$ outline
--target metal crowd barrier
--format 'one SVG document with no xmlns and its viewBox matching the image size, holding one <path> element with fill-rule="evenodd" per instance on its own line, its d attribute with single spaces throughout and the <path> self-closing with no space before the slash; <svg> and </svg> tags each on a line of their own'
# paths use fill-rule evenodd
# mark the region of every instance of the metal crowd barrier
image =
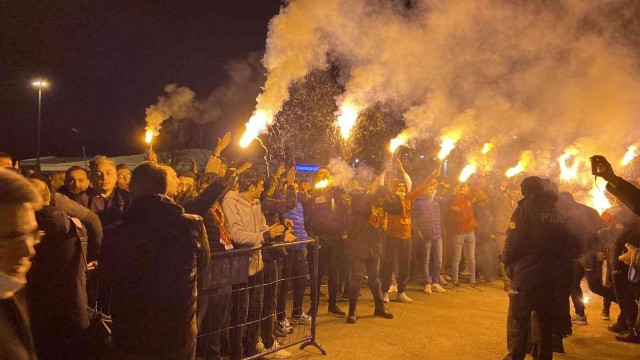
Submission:
<svg viewBox="0 0 640 360">
<path fill-rule="evenodd" d="M 304 306 L 305 302 L 309 305 L 308 309 L 318 309 L 317 284 L 318 280 L 318 240 L 313 239 L 288 243 L 278 243 L 262 247 L 242 248 L 221 252 L 212 253 L 208 269 L 201 275 L 198 286 L 198 325 L 199 329 L 197 358 L 209 359 L 229 356 L 233 360 L 241 353 L 243 359 L 256 359 L 298 345 L 301 350 L 309 346 L 316 347 L 323 355 L 327 354 L 325 350 L 316 340 L 317 311 L 308 311 L 311 321 L 310 325 L 292 325 L 293 333 L 283 334 L 275 331 L 278 322 L 277 301 L 281 287 L 291 285 L 291 291 L 295 286 L 295 281 L 304 281 L 303 294 L 310 288 L 310 302 L 303 298 L 300 308 L 293 309 L 293 301 L 286 290 L 287 306 L 284 312 L 284 318 L 295 310 L 300 314 L 306 313 Z M 266 265 L 262 270 L 262 276 L 257 275 L 249 276 L 250 257 L 255 256 L 257 251 L 268 253 L 286 252 L 285 256 L 291 256 L 290 260 L 303 255 L 301 251 L 292 249 L 304 244 L 311 258 L 308 263 L 305 258 L 304 262 L 308 269 L 293 271 L 286 277 L 281 277 L 284 259 L 276 261 L 278 275 L 277 279 L 270 279 Z M 274 338 L 273 348 L 260 353 L 253 354 L 249 352 L 256 341 L 255 333 L 260 333 L 264 344 L 265 338 Z M 266 314 L 260 311 L 265 302 L 265 289 L 272 298 L 267 299 L 270 308 Z M 310 285 L 306 285 L 310 275 Z"/>
</svg>

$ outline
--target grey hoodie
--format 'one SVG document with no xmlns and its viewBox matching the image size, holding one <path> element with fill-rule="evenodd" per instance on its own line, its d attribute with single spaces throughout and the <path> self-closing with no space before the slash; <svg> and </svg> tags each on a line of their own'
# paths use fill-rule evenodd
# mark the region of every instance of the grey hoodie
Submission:
<svg viewBox="0 0 640 360">
<path fill-rule="evenodd" d="M 222 206 L 225 217 L 225 225 L 229 232 L 233 242 L 244 247 L 252 247 L 261 246 L 264 242 L 264 234 L 268 229 L 265 218 L 262 212 L 260 201 L 256 200 L 250 202 L 236 191 L 231 191 L 226 194 L 222 203 Z M 262 270 L 263 266 L 261 251 L 254 251 L 251 254 L 248 272 L 249 276 L 255 275 L 258 271 Z"/>
</svg>

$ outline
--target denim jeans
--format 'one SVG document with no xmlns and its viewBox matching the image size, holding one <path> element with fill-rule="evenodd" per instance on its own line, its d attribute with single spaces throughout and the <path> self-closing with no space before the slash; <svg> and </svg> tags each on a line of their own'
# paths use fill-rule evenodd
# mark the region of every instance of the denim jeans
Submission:
<svg viewBox="0 0 640 360">
<path fill-rule="evenodd" d="M 231 301 L 232 285 L 222 285 L 222 286 L 207 290 L 198 296 L 199 304 L 202 308 L 198 307 L 198 314 L 204 313 L 203 319 L 198 322 L 199 330 L 198 341 L 197 345 L 199 354 L 208 360 L 219 360 L 221 356 L 222 341 L 224 333 L 229 330 L 225 326 L 229 319 L 229 308 Z"/>
<path fill-rule="evenodd" d="M 425 241 L 425 257 L 423 277 L 425 285 L 429 284 L 430 285 L 434 283 L 439 283 L 439 277 L 441 272 L 442 262 L 442 238 L 434 239 L 427 238 Z M 430 264 L 433 268 L 433 273 L 430 272 Z"/>
<path fill-rule="evenodd" d="M 475 282 L 476 269 L 475 250 L 475 237 L 474 230 L 468 233 L 454 236 L 454 245 L 455 245 L 452 264 L 453 274 L 453 281 L 458 283 L 460 261 L 462 256 L 462 248 L 466 245 L 467 262 L 470 274 L 470 282 Z"/>
</svg>

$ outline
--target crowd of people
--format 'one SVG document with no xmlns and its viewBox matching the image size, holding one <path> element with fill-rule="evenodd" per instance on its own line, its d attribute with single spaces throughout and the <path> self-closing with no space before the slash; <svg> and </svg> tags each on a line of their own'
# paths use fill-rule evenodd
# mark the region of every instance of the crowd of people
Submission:
<svg viewBox="0 0 640 360">
<path fill-rule="evenodd" d="M 87 169 L 75 165 L 62 174 L 20 173 L 7 153 L 0 156 L 0 240 L 0 359 L 67 359 L 104 358 L 107 354 L 92 353 L 92 334 L 96 320 L 111 320 L 113 358 L 132 359 L 219 359 L 224 354 L 234 360 L 263 353 L 269 358 L 291 357 L 277 342 L 300 325 L 310 325 L 318 310 L 322 278 L 327 277 L 328 312 L 354 325 L 358 320 L 358 302 L 363 281 L 367 282 L 375 305 L 374 316 L 394 319 L 388 308 L 391 294 L 398 303 L 413 303 L 406 289 L 410 281 L 419 282 L 424 294 L 483 290 L 481 285 L 502 279 L 510 300 L 507 328 L 508 359 L 522 359 L 531 352 L 539 359 L 550 359 L 553 352 L 563 352 L 562 339 L 572 334 L 572 325 L 588 324 L 580 283 L 585 277 L 591 291 L 603 297 L 602 319 L 608 320 L 611 303 L 619 305 L 621 314 L 609 328 L 619 341 L 640 343 L 640 321 L 638 317 L 640 289 L 640 190 L 616 175 L 603 157 L 604 171 L 600 175 L 607 180 L 613 206 L 602 214 L 574 200 L 572 193 L 536 176 L 526 177 L 519 185 L 509 179 L 493 184 L 481 175 L 456 185 L 445 184 L 438 169 L 425 171 L 421 183 L 415 184 L 399 159 L 393 158 L 378 177 L 338 184 L 329 168 L 321 167 L 309 178 L 298 176 L 296 168 L 279 165 L 273 174 L 252 170 L 252 164 L 229 164 L 221 155 L 232 140 L 228 132 L 218 143 L 204 169 L 177 172 L 149 151 L 148 160 L 131 169 L 102 155 L 92 158 Z M 234 261 L 234 249 L 246 249 L 247 261 Z M 314 298 L 305 305 L 305 290 L 315 282 Z M 314 264 L 313 245 L 303 240 L 316 239 L 318 264 Z M 310 269 L 318 267 L 318 281 L 309 281 Z M 291 313 L 287 311 L 289 294 L 292 300 Z M 349 303 L 346 312 L 338 304 Z M 285 242 L 286 248 L 271 245 Z"/>
</svg>

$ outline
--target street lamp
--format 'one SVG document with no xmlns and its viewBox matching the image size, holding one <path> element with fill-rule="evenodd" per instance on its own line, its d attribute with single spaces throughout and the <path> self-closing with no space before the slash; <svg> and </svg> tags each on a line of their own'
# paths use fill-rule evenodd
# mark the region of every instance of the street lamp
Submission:
<svg viewBox="0 0 640 360">
<path fill-rule="evenodd" d="M 44 80 L 35 80 L 32 84 L 38 91 L 38 110 L 37 133 L 37 147 L 36 160 L 37 170 L 40 171 L 40 155 L 41 133 L 41 104 L 42 90 L 48 86 L 48 82 Z"/>
</svg>

